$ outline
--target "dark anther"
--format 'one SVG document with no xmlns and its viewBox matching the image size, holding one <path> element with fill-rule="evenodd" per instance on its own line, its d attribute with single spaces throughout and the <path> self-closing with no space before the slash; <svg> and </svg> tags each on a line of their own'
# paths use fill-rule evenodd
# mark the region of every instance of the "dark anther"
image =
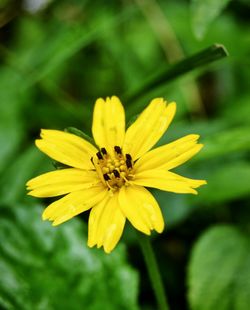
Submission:
<svg viewBox="0 0 250 310">
<path fill-rule="evenodd" d="M 120 177 L 120 173 L 116 170 L 113 170 L 113 172 L 116 178 L 119 178 Z"/>
<path fill-rule="evenodd" d="M 106 181 L 110 180 L 110 178 L 106 172 L 104 175 L 103 173 L 104 180 Z"/>
<path fill-rule="evenodd" d="M 127 168 L 132 168 L 132 158 L 130 154 L 126 154 L 126 164 Z"/>
<path fill-rule="evenodd" d="M 132 168 L 132 163 L 130 159 L 126 159 L 126 164 L 127 168 Z"/>
<path fill-rule="evenodd" d="M 130 154 L 126 154 L 126 159 L 132 161 L 132 158 Z"/>
<path fill-rule="evenodd" d="M 97 156 L 99 160 L 103 159 L 102 153 L 100 151 L 96 153 L 96 157 Z"/>
<path fill-rule="evenodd" d="M 94 164 L 93 157 L 91 157 L 91 161 L 94 166 Z"/>
<path fill-rule="evenodd" d="M 117 154 L 122 154 L 122 151 L 120 147 L 118 146 L 114 146 L 114 149 Z"/>
<path fill-rule="evenodd" d="M 106 156 L 107 152 L 105 148 L 101 148 L 101 151 L 104 156 L 105 154 Z"/>
</svg>

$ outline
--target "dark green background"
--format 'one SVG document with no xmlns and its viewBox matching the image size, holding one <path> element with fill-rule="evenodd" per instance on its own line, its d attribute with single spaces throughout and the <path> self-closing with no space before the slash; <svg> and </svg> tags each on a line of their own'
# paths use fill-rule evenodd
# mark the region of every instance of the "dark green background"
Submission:
<svg viewBox="0 0 250 310">
<path fill-rule="evenodd" d="M 41 201 L 25 195 L 25 182 L 40 173 L 54 169 L 51 161 L 33 146 L 41 128 L 60 129 L 73 126 L 90 135 L 93 106 L 96 98 L 117 95 L 123 100 L 129 123 L 155 97 L 163 96 L 167 101 L 177 101 L 177 114 L 170 128 L 159 143 L 163 144 L 190 133 L 200 134 L 205 147 L 195 158 L 175 171 L 189 177 L 207 179 L 208 185 L 200 188 L 198 197 L 154 191 L 165 217 L 166 229 L 162 235 L 153 234 L 151 240 L 156 251 L 171 310 L 248 310 L 250 302 L 250 249 L 249 245 L 250 227 L 250 162 L 250 82 L 250 4 L 248 0 L 227 1 L 199 0 L 185 1 L 163 0 L 79 1 L 51 1 L 36 10 L 30 8 L 36 1 L 0 0 L 0 205 L 1 209 L 0 224 L 0 308 L 24 310 L 83 309 L 91 310 L 128 309 L 156 309 L 154 298 L 134 231 L 128 223 L 120 244 L 111 255 L 105 255 L 102 250 L 88 249 L 86 245 L 87 227 L 87 214 L 55 228 L 41 220 L 41 212 L 50 200 Z M 213 53 L 222 47 L 213 47 L 194 59 L 189 58 L 216 43 L 223 44 L 228 51 L 228 57 L 221 53 L 216 61 Z M 188 69 L 182 65 L 173 65 L 186 58 Z"/>
</svg>

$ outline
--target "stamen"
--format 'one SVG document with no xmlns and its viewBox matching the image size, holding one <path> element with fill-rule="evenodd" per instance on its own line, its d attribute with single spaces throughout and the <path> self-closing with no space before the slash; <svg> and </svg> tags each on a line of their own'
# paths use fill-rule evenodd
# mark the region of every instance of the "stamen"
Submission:
<svg viewBox="0 0 250 310">
<path fill-rule="evenodd" d="M 99 160 L 103 159 L 103 156 L 101 152 L 99 150 L 96 154 L 96 156 L 97 156 Z"/>
<path fill-rule="evenodd" d="M 103 146 L 96 154 L 96 156 L 91 158 L 91 162 L 94 164 L 95 169 L 104 185 L 110 190 L 114 192 L 118 190 L 123 186 L 128 186 L 129 182 L 133 177 L 133 165 L 134 163 L 130 154 L 123 154 L 121 147 L 117 145 L 113 147 L 114 153 L 110 154 Z"/>
<path fill-rule="evenodd" d="M 126 175 L 122 174 L 121 177 L 125 182 L 125 184 L 129 182 L 127 178 L 126 179 Z"/>
<path fill-rule="evenodd" d="M 130 167 L 131 169 L 133 165 L 132 161 L 132 158 L 130 154 L 126 154 L 126 165 L 129 170 Z"/>
<path fill-rule="evenodd" d="M 110 179 L 109 175 L 107 173 L 103 174 L 103 176 L 105 181 L 109 181 Z"/>
<path fill-rule="evenodd" d="M 122 153 L 122 151 L 120 147 L 119 146 L 115 146 L 114 149 L 117 154 L 121 155 Z"/>
<path fill-rule="evenodd" d="M 127 159 L 126 160 L 126 164 L 127 168 L 132 168 L 132 164 L 131 160 Z"/>
<path fill-rule="evenodd" d="M 116 178 L 119 178 L 120 177 L 120 173 L 116 170 L 113 170 L 113 172 Z"/>
<path fill-rule="evenodd" d="M 126 154 L 126 159 L 132 161 L 132 158 L 130 154 Z"/>
<path fill-rule="evenodd" d="M 103 155 L 107 155 L 107 152 L 105 148 L 101 148 L 101 151 Z"/>
</svg>

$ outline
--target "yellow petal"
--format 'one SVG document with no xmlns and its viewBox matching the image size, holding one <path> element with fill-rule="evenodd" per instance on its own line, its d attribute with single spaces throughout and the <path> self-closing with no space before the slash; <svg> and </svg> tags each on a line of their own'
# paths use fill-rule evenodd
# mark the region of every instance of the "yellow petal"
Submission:
<svg viewBox="0 0 250 310">
<path fill-rule="evenodd" d="M 98 150 L 91 144 L 80 137 L 76 136 L 76 135 L 56 130 L 46 130 L 42 129 L 41 132 L 41 138 L 43 139 L 36 140 L 36 146 L 43 152 L 55 160 L 62 163 L 76 168 L 85 169 L 93 169 L 93 165 L 91 162 L 91 158 Z"/>
<path fill-rule="evenodd" d="M 97 245 L 98 239 L 98 232 L 100 220 L 104 210 L 107 203 L 110 198 L 110 196 L 107 196 L 106 199 L 102 200 L 101 202 L 91 209 L 89 217 L 88 226 L 88 246 L 91 247 Z"/>
<path fill-rule="evenodd" d="M 128 153 L 132 155 L 133 160 L 136 160 L 144 154 L 155 145 L 155 144 L 162 136 L 169 126 L 175 114 L 176 108 L 176 104 L 173 102 L 169 104 L 166 103 L 163 98 L 157 98 L 152 100 L 146 109 L 141 113 L 137 119 L 128 129 L 126 133 L 123 148 L 124 153 Z"/>
<path fill-rule="evenodd" d="M 197 141 L 200 135 L 188 135 L 173 142 L 157 148 L 150 151 L 143 155 L 135 164 L 135 169 L 140 171 L 144 170 L 157 169 L 165 169 L 169 170 L 174 168 L 182 164 L 198 153 L 203 146 L 202 144 L 197 144 Z"/>
<path fill-rule="evenodd" d="M 118 193 L 114 193 L 114 195 L 96 205 L 90 212 L 88 230 L 88 246 L 92 248 L 95 244 L 99 247 L 103 246 L 106 253 L 110 253 L 114 248 L 117 244 L 121 237 L 124 228 L 125 222 L 125 218 L 118 205 Z"/>
<path fill-rule="evenodd" d="M 107 151 L 112 153 L 114 146 L 122 146 L 124 140 L 125 130 L 125 114 L 124 109 L 118 97 L 114 96 L 105 100 L 101 98 L 97 99 L 94 109 L 92 130 L 93 136 L 97 145 L 100 147 L 106 147 Z"/>
<path fill-rule="evenodd" d="M 167 171 L 159 169 L 154 169 L 152 170 L 148 170 L 139 172 L 135 174 L 135 178 L 130 183 L 139 185 L 147 187 L 157 188 L 161 190 L 177 193 L 188 193 L 197 194 L 197 191 L 193 189 L 196 188 L 207 183 L 205 180 L 196 180 L 183 177 L 172 172 Z"/>
<path fill-rule="evenodd" d="M 28 194 L 35 197 L 50 197 L 62 195 L 66 194 L 70 192 L 77 191 L 83 189 L 92 187 L 100 183 L 100 179 L 98 177 L 96 172 L 92 171 L 82 170 L 74 168 L 70 168 L 66 169 L 58 170 L 43 174 L 39 176 L 28 181 L 26 185 L 28 190 L 32 190 Z"/>
<path fill-rule="evenodd" d="M 126 187 L 125 186 L 120 189 L 119 196 L 119 202 L 121 209 L 124 214 L 135 228 L 144 233 L 149 235 L 151 230 L 155 229 L 159 233 L 163 231 L 164 227 L 164 222 L 161 211 L 159 207 L 157 202 L 148 190 L 143 187 L 135 185 L 131 185 Z"/>
<path fill-rule="evenodd" d="M 73 192 L 58 200 L 49 205 L 42 214 L 43 220 L 48 220 L 53 221 L 53 227 L 60 224 L 85 211 L 89 209 L 98 203 L 107 196 L 108 192 L 102 185 L 74 192 Z"/>
</svg>

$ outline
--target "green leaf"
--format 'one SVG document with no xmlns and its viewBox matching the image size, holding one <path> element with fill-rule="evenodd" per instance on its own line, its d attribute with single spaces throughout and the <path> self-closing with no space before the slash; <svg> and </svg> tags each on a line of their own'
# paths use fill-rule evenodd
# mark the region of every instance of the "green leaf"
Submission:
<svg viewBox="0 0 250 310">
<path fill-rule="evenodd" d="M 5 241 L 0 244 L 0 271 L 1 275 L 0 286 L 0 306 L 7 305 L 7 309 L 22 309 L 26 310 L 39 309 L 71 309 L 75 310 L 80 309 L 92 310 L 105 309 L 138 309 L 137 302 L 138 277 L 135 271 L 127 264 L 125 256 L 125 248 L 120 244 L 109 256 L 99 249 L 89 249 L 86 244 L 86 227 L 78 219 L 74 219 L 56 228 L 52 227 L 50 223 L 41 221 L 42 208 L 39 206 L 18 204 L 13 208 L 8 216 L 1 216 L 0 223 L 0 238 Z"/>
<path fill-rule="evenodd" d="M 129 93 L 125 95 L 124 103 L 125 102 L 135 101 L 147 92 L 159 87 L 193 70 L 225 57 L 229 55 L 228 54 L 224 46 L 219 44 L 214 44 L 208 48 L 201 51 L 174 64 L 162 69 L 158 72 L 150 77 L 143 80 L 143 83 Z"/>
<path fill-rule="evenodd" d="M 0 173 L 6 168 L 8 162 L 16 152 L 24 135 L 23 124 L 23 120 L 21 119 L 19 114 L 22 107 L 24 98 L 24 94 L 20 90 L 20 81 L 19 77 L 12 69 L 5 67 L 1 67 L 0 83 L 1 87 L 0 98 L 0 147 Z"/>
<path fill-rule="evenodd" d="M 236 163 L 225 163 L 211 168 L 208 163 L 208 168 L 199 172 L 199 176 L 195 175 L 195 170 L 191 169 L 188 173 L 181 173 L 179 174 L 193 178 L 201 178 L 206 180 L 208 184 L 198 189 L 198 195 L 178 195 L 158 190 L 152 190 L 161 208 L 166 224 L 167 228 L 177 224 L 189 217 L 195 209 L 199 208 L 201 210 L 203 206 L 214 206 L 216 207 L 221 204 L 243 198 L 248 197 L 250 190 L 250 165 L 243 161 Z"/>
<path fill-rule="evenodd" d="M 250 127 L 245 126 L 240 128 L 228 129 L 211 135 L 208 138 L 202 139 L 202 143 L 204 143 L 204 147 L 202 151 L 198 156 L 194 158 L 194 161 L 206 160 L 212 158 L 218 157 L 224 155 L 237 152 L 250 150 Z"/>
<path fill-rule="evenodd" d="M 221 225 L 210 229 L 203 234 L 193 248 L 188 269 L 188 298 L 192 310 L 247 310 L 249 309 L 250 297 L 250 249 L 249 238 L 232 226 Z"/>
<path fill-rule="evenodd" d="M 70 168 L 70 166 L 68 166 L 57 161 L 52 161 L 52 163 L 55 169 L 60 170 L 58 169 L 63 169 Z"/>
<path fill-rule="evenodd" d="M 250 191 L 250 164 L 243 162 L 234 163 L 224 164 L 218 168 L 210 169 L 209 174 L 204 176 L 208 183 L 207 185 L 202 187 L 199 191 L 199 195 L 193 199 L 195 204 L 209 204 L 220 203 L 240 198 L 248 195 Z"/>
<path fill-rule="evenodd" d="M 93 145 L 96 146 L 94 139 L 82 131 L 74 127 L 69 127 L 65 128 L 65 130 L 66 132 L 74 134 L 84 139 L 89 142 Z"/>
<path fill-rule="evenodd" d="M 71 23 L 59 22 L 55 19 L 51 21 L 44 28 L 44 23 L 40 23 L 44 31 L 43 36 L 41 33 L 38 41 L 35 37 L 36 42 L 27 51 L 27 46 L 25 46 L 24 54 L 18 55 L 12 54 L 11 59 L 18 69 L 18 64 L 22 63 L 22 71 L 29 73 L 24 75 L 26 86 L 28 87 L 42 80 L 58 67 L 63 65 L 72 56 L 101 36 L 107 29 L 116 27 L 131 17 L 135 12 L 135 6 L 133 5 L 128 6 L 118 14 L 114 14 L 108 18 L 102 19 L 96 18 L 92 26 L 84 22 Z M 26 34 L 20 33 L 19 36 L 27 36 Z M 28 33 L 26 26 L 23 31 Z M 93 20 L 95 16 L 91 16 Z M 40 52 L 42 49 L 43 53 Z"/>
<path fill-rule="evenodd" d="M 166 229 L 173 226 L 177 224 L 183 220 L 188 217 L 193 210 L 193 205 L 188 203 L 187 197 L 184 195 L 178 195 L 174 193 L 166 192 L 154 189 L 152 191 L 161 208 L 166 225 Z"/>
<path fill-rule="evenodd" d="M 243 94 L 245 93 L 241 93 L 238 99 L 232 100 L 231 104 L 223 111 L 223 115 L 228 123 L 234 125 L 242 126 L 242 124 L 250 125 L 250 106 L 249 101 L 250 103 L 250 97 L 249 93 Z M 235 103 L 237 102 L 237 113 L 236 110 Z M 247 78 L 248 79 L 250 78 L 250 74 Z"/>
<path fill-rule="evenodd" d="M 194 33 L 198 39 L 202 39 L 204 36 L 207 30 L 216 17 L 218 17 L 224 8 L 226 7 L 230 0 L 191 0 L 191 4 L 192 24 Z"/>
<path fill-rule="evenodd" d="M 5 171 L 0 180 L 0 200 L 2 204 L 10 204 L 14 203 L 18 201 L 23 201 L 24 197 L 26 197 L 26 193 L 25 184 L 29 179 L 34 177 L 41 172 L 43 172 L 48 166 L 50 161 L 49 158 L 46 162 L 45 156 L 36 148 L 32 145 L 17 157 Z M 0 206 L 1 209 L 1 203 Z"/>
</svg>

